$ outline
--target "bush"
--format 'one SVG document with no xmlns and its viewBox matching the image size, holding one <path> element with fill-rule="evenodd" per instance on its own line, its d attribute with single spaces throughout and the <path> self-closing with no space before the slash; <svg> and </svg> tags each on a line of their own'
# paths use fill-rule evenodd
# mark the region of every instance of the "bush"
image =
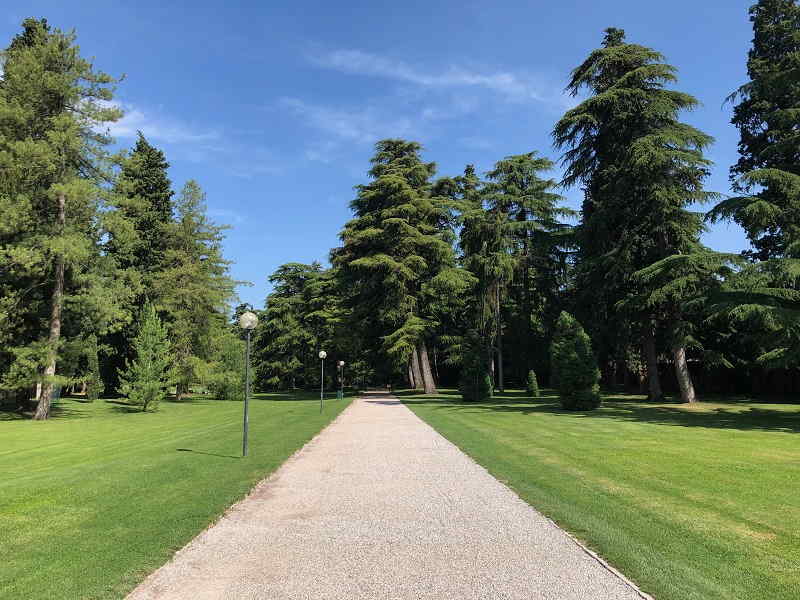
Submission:
<svg viewBox="0 0 800 600">
<path fill-rule="evenodd" d="M 476 331 L 472 330 L 466 333 L 463 345 L 463 356 L 461 374 L 459 384 L 459 390 L 464 401 L 477 402 L 488 400 L 492 397 L 492 381 L 490 373 L 490 351 L 488 346 Z"/>
<path fill-rule="evenodd" d="M 528 374 L 526 388 L 528 395 L 534 398 L 540 398 L 540 392 L 536 375 L 534 370 L 530 370 Z"/>
<path fill-rule="evenodd" d="M 144 411 L 157 409 L 159 403 L 166 397 L 168 388 L 174 385 L 175 377 L 166 330 L 151 304 L 146 304 L 143 310 L 140 329 L 133 341 L 135 359 L 127 364 L 124 372 L 120 370 L 121 391 L 131 404 L 140 405 Z"/>
<path fill-rule="evenodd" d="M 555 333 L 551 346 L 552 370 L 562 405 L 567 410 L 589 410 L 597 408 L 601 402 L 599 391 L 600 373 L 592 350 L 590 338 L 579 323 L 568 313 L 562 312 L 557 322 Z"/>
</svg>

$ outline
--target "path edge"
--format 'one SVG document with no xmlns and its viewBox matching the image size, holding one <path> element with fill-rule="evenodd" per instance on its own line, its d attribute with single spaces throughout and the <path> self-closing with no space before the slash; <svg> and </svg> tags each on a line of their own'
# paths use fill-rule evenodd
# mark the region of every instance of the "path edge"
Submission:
<svg viewBox="0 0 800 600">
<path fill-rule="evenodd" d="M 511 487 L 496 477 L 487 469 L 479 463 L 467 452 L 442 434 L 418 415 L 399 397 L 393 396 L 416 418 L 423 424 L 439 436 L 446 442 L 454 447 L 478 467 L 510 492 L 523 503 L 561 532 L 588 556 L 597 562 L 600 566 L 620 580 L 644 600 L 655 600 L 655 598 L 642 590 L 638 585 L 609 563 L 574 535 L 562 527 L 550 517 L 525 500 Z"/>
<path fill-rule="evenodd" d="M 162 569 L 171 563 L 185 550 L 225 518 L 241 504 L 247 500 L 262 486 L 267 486 L 291 463 L 297 460 L 301 454 L 325 432 L 339 421 L 345 414 L 349 412 L 357 401 L 363 398 L 363 392 L 357 396 L 354 396 L 347 407 L 341 411 L 338 415 L 304 444 L 283 461 L 273 472 L 258 481 L 238 500 L 229 506 L 225 510 L 182 546 L 175 551 L 164 563 L 150 573 L 125 595 L 126 600 L 133 595 Z"/>
</svg>

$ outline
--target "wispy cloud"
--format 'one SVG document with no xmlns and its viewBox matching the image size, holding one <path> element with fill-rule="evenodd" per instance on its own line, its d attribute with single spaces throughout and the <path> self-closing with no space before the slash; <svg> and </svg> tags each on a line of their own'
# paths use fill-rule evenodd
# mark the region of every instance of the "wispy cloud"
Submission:
<svg viewBox="0 0 800 600">
<path fill-rule="evenodd" d="M 343 140 L 361 143 L 371 143 L 382 138 L 407 136 L 418 133 L 411 118 L 403 117 L 390 117 L 374 107 L 368 107 L 360 109 L 345 110 L 309 103 L 297 98 L 283 98 L 278 102 L 283 108 L 287 109 L 300 118 L 308 125 Z M 329 143 L 326 150 L 332 150 Z"/>
<path fill-rule="evenodd" d="M 220 132 L 199 129 L 173 117 L 168 116 L 152 111 L 146 112 L 142 109 L 127 103 L 113 101 L 111 104 L 123 110 L 124 114 L 122 118 L 109 126 L 109 132 L 114 138 L 131 139 L 136 137 L 137 131 L 141 131 L 148 139 L 174 144 L 208 143 L 220 139 Z"/>
<path fill-rule="evenodd" d="M 322 53 L 309 54 L 308 59 L 315 65 L 349 74 L 380 77 L 413 84 L 429 88 L 469 87 L 486 89 L 514 101 L 536 101 L 561 103 L 563 94 L 557 87 L 538 80 L 530 75 L 503 70 L 496 71 L 453 65 L 438 71 L 420 68 L 403 61 L 365 52 L 359 50 L 341 49 Z"/>
</svg>

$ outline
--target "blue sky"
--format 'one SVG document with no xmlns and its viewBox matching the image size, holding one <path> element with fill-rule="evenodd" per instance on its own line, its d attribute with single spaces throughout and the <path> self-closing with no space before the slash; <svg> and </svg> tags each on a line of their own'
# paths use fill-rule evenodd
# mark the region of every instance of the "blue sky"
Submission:
<svg viewBox="0 0 800 600">
<path fill-rule="evenodd" d="M 116 95 L 128 115 L 113 128 L 119 143 L 130 145 L 138 128 L 167 154 L 176 191 L 189 178 L 197 179 L 207 193 L 209 213 L 216 221 L 232 225 L 224 246 L 235 277 L 255 285 L 240 288 L 241 299 L 260 307 L 268 290 L 267 277 L 282 262 L 324 260 L 349 212 L 354 185 L 364 182 L 373 142 L 384 137 L 404 137 L 420 141 L 442 175 L 459 173 L 467 162 L 484 171 L 503 156 L 534 150 L 557 159 L 549 138 L 553 124 L 574 101 L 562 94 L 569 72 L 600 44 L 604 27 L 624 27 L 629 41 L 654 47 L 679 69 L 678 89 L 697 96 L 703 107 L 683 117 L 717 139 L 707 156 L 717 163 L 707 189 L 728 193 L 727 169 L 736 159 L 737 134 L 723 99 L 746 79 L 745 62 L 752 34 L 746 11 L 753 0 L 675 0 L 655 3 L 638 0 L 466 1 L 283 2 L 183 0 L 122 2 L 29 0 L 3 3 L 0 37 L 9 40 L 25 16 L 46 17 L 53 26 L 76 30 L 83 54 L 95 57 L 97 67 L 113 75 L 126 75 Z M 716 225 L 703 240 L 716 249 L 739 252 L 747 242 L 737 225 Z M 566 189 L 567 204 L 578 206 L 580 191 Z"/>
</svg>

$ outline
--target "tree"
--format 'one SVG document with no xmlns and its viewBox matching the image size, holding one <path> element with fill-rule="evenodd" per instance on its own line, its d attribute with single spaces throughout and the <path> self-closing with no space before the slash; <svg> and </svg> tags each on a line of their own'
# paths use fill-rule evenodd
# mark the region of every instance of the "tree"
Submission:
<svg viewBox="0 0 800 600">
<path fill-rule="evenodd" d="M 119 375 L 122 392 L 130 404 L 142 406 L 142 411 L 156 410 L 161 400 L 165 398 L 170 387 L 175 384 L 176 377 L 166 329 L 159 318 L 152 304 L 148 303 L 143 309 L 139 331 L 133 341 L 135 357 Z"/>
<path fill-rule="evenodd" d="M 534 398 L 540 398 L 540 392 L 537 378 L 534 370 L 530 370 L 527 377 L 526 386 L 526 390 L 528 395 Z"/>
<path fill-rule="evenodd" d="M 732 218 L 744 228 L 753 247 L 749 254 L 760 261 L 792 254 L 791 248 L 800 238 L 800 194 L 791 192 L 793 177 L 800 177 L 800 91 L 796 83 L 800 75 L 800 6 L 796 0 L 761 0 L 750 8 L 750 19 L 753 24 L 754 36 L 747 63 L 748 81 L 728 98 L 732 101 L 739 99 L 731 122 L 740 130 L 739 161 L 730 169 L 734 191 L 744 194 L 722 201 L 709 215 L 711 219 Z"/>
<path fill-rule="evenodd" d="M 492 381 L 489 369 L 491 361 L 491 356 L 481 334 L 476 330 L 469 330 L 464 339 L 459 386 L 463 401 L 479 402 L 492 398 Z"/>
<path fill-rule="evenodd" d="M 7 349 L 7 374 L 4 386 L 39 380 L 42 384 L 34 419 L 47 419 L 55 386 L 62 382 L 57 373 L 65 314 L 64 297 L 88 277 L 97 260 L 102 223 L 107 219 L 102 209 L 109 207 L 102 186 L 110 177 L 110 160 L 105 148 L 110 139 L 97 132 L 122 114 L 111 105 L 113 78 L 94 71 L 91 63 L 80 56 L 74 35 L 50 27 L 45 20 L 25 19 L 22 31 L 5 52 L 0 96 L 0 223 L 0 244 L 4 267 L 0 285 L 11 292 L 0 307 L 9 312 L 0 318 L 0 327 L 14 329 L 14 322 L 21 322 L 27 336 L 13 336 L 16 345 Z M 30 308 L 22 318 L 23 306 Z"/>
<path fill-rule="evenodd" d="M 561 217 L 571 216 L 574 212 L 558 205 L 564 199 L 553 191 L 557 181 L 543 178 L 542 174 L 552 170 L 554 166 L 551 160 L 531 153 L 510 156 L 496 163 L 493 169 L 487 173 L 488 182 L 483 189 L 484 203 L 489 211 L 504 215 L 508 221 L 505 225 L 507 247 L 504 251 L 512 256 L 513 273 L 507 282 L 499 281 L 496 289 L 508 296 L 505 320 L 512 325 L 510 329 L 511 354 L 518 359 L 517 379 L 525 377 L 532 364 L 537 339 L 534 324 L 548 325 L 555 320 L 560 274 L 563 264 L 563 235 L 569 228 L 560 222 Z M 497 331 L 499 388 L 503 390 L 502 326 L 498 326 Z M 502 302 L 498 299 L 496 308 L 498 324 L 503 322 Z"/>
<path fill-rule="evenodd" d="M 628 303 L 669 315 L 674 325 L 670 342 L 675 356 L 676 374 L 682 401 L 692 403 L 696 401 L 696 395 L 686 359 L 685 350 L 688 345 L 702 351 L 703 345 L 697 334 L 698 327 L 709 310 L 711 304 L 722 292 L 723 282 L 734 274 L 734 267 L 742 265 L 742 260 L 735 255 L 721 253 L 702 247 L 690 253 L 673 255 L 656 262 L 634 273 L 633 280 L 639 284 L 640 294 L 626 299 Z M 704 353 L 705 364 L 732 366 L 727 360 L 715 353 Z"/>
<path fill-rule="evenodd" d="M 91 334 L 87 342 L 86 352 L 87 362 L 87 376 L 85 381 L 86 385 L 86 396 L 88 401 L 91 402 L 98 399 L 103 392 L 104 388 L 99 368 L 98 353 L 97 336 Z"/>
<path fill-rule="evenodd" d="M 643 339 L 652 400 L 662 397 L 658 375 L 657 330 L 662 325 L 671 341 L 678 339 L 679 318 L 656 307 L 642 312 L 620 313 L 616 308 L 635 306 L 623 300 L 640 292 L 632 274 L 653 263 L 674 254 L 690 252 L 697 248 L 703 220 L 687 209 L 693 203 L 706 201 L 713 195 L 702 188 L 711 163 L 702 154 L 713 138 L 677 119 L 680 112 L 694 108 L 698 101 L 688 94 L 664 88 L 676 80 L 674 67 L 664 63 L 662 54 L 640 45 L 625 43 L 623 30 L 607 29 L 602 48 L 596 50 L 574 70 L 568 88 L 574 96 L 586 88 L 592 95 L 566 114 L 555 126 L 553 135 L 557 146 L 566 149 L 563 159 L 566 166 L 563 184 L 585 184 L 580 235 L 577 288 L 581 291 L 580 308 L 590 322 L 607 324 L 608 329 L 598 337 L 610 340 L 610 345 L 626 346 L 625 340 L 614 339 L 628 320 L 637 323 Z M 688 373 L 684 344 L 673 343 L 672 352 L 676 373 Z M 612 348 L 603 348 L 606 356 L 620 353 Z"/>
<path fill-rule="evenodd" d="M 274 290 L 267 298 L 263 326 L 258 330 L 253 344 L 256 380 L 263 389 L 294 389 L 298 387 L 315 387 L 319 385 L 319 368 L 317 356 L 319 350 L 326 349 L 331 357 L 343 354 L 342 344 L 336 333 L 340 318 L 340 303 L 335 276 L 332 271 L 323 269 L 319 262 L 309 264 L 289 263 L 280 266 L 269 278 Z M 348 355 L 351 362 L 355 358 Z"/>
<path fill-rule="evenodd" d="M 592 349 L 590 339 L 580 324 L 568 313 L 562 312 L 556 324 L 556 328 L 551 347 L 552 372 L 554 376 L 562 405 L 567 410 L 590 410 L 599 407 L 601 402 L 599 387 L 600 373 Z"/>
<path fill-rule="evenodd" d="M 205 195 L 196 181 L 190 180 L 184 185 L 176 205 L 177 221 L 166 225 L 163 230 L 170 240 L 163 253 L 163 264 L 160 270 L 152 274 L 152 289 L 158 299 L 158 308 L 163 311 L 170 335 L 178 380 L 177 396 L 180 400 L 186 393 L 198 369 L 198 363 L 210 359 L 213 353 L 212 341 L 218 332 L 227 328 L 228 303 L 234 298 L 234 282 L 228 274 L 230 262 L 222 256 L 223 226 L 214 225 L 206 216 Z"/>
<path fill-rule="evenodd" d="M 343 246 L 332 251 L 332 262 L 338 270 L 342 289 L 347 291 L 345 306 L 350 312 L 350 325 L 364 340 L 369 349 L 380 357 L 387 375 L 406 372 L 415 355 L 425 393 L 434 393 L 436 389 L 427 344 L 432 327 L 423 298 L 434 278 L 445 281 L 444 271 L 455 268 L 452 246 L 452 231 L 448 228 L 449 213 L 443 199 L 431 196 L 429 180 L 435 171 L 435 163 L 423 163 L 419 155 L 421 145 L 404 140 L 390 139 L 377 142 L 370 172 L 371 182 L 357 187 L 358 196 L 351 204 L 355 217 L 345 225 L 340 235 Z"/>
<path fill-rule="evenodd" d="M 119 369 L 131 355 L 131 345 L 135 332 L 133 320 L 147 301 L 158 302 L 153 286 L 157 278 L 166 266 L 165 262 L 167 250 L 173 240 L 174 226 L 174 210 L 173 193 L 167 172 L 169 165 L 163 152 L 149 143 L 140 131 L 137 141 L 130 155 L 124 158 L 112 192 L 112 199 L 117 208 L 118 218 L 124 221 L 125 226 L 116 228 L 105 244 L 105 251 L 116 260 L 119 268 L 130 283 L 132 297 L 127 307 L 128 319 L 126 326 L 108 335 L 103 341 L 110 351 L 104 366 L 104 378 L 109 389 L 117 390 L 119 383 L 115 377 Z"/>
<path fill-rule="evenodd" d="M 762 0 L 751 6 L 750 15 L 754 31 L 753 44 L 748 56 L 747 69 L 750 80 L 728 99 L 740 101 L 735 107 L 732 122 L 740 130 L 739 161 L 730 170 L 735 192 L 742 194 L 720 202 L 707 216 L 708 220 L 733 219 L 744 228 L 754 249 L 743 254 L 765 262 L 750 266 L 732 280 L 733 286 L 726 289 L 715 304 L 716 315 L 747 331 L 757 350 L 757 363 L 768 368 L 800 366 L 800 333 L 797 328 L 800 263 L 800 115 L 800 89 L 797 84 L 800 73 L 800 6 L 795 0 Z"/>
</svg>

